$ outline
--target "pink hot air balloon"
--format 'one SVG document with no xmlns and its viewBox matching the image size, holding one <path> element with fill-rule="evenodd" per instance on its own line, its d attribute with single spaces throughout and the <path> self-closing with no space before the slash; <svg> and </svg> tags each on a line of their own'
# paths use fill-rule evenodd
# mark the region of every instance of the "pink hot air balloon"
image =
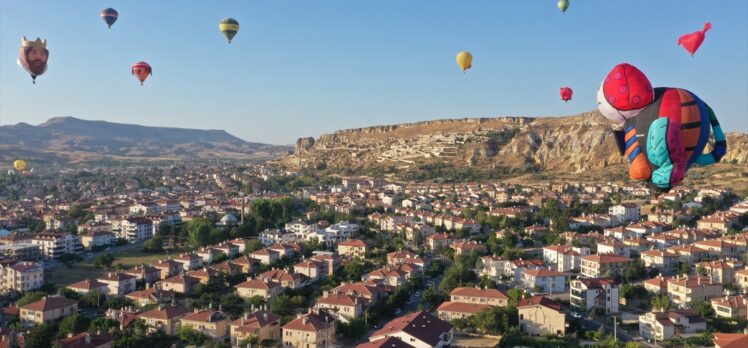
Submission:
<svg viewBox="0 0 748 348">
<path fill-rule="evenodd" d="M 131 67 L 131 71 L 133 75 L 136 75 L 142 86 L 144 81 L 148 78 L 149 75 L 152 75 L 152 68 L 147 62 L 141 61 L 136 63 Z"/>
<path fill-rule="evenodd" d="M 678 45 L 682 45 L 693 57 L 695 53 L 699 48 L 704 41 L 706 32 L 712 28 L 711 22 L 706 22 L 702 30 L 698 31 L 688 34 L 682 35 L 678 40 Z"/>
<path fill-rule="evenodd" d="M 561 87 L 560 90 L 561 99 L 566 102 L 567 102 L 572 99 L 573 91 L 570 87 Z"/>
</svg>

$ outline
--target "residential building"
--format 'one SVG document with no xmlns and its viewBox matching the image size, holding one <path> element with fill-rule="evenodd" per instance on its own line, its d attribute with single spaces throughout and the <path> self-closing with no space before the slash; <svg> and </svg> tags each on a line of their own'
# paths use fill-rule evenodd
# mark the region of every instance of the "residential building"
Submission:
<svg viewBox="0 0 748 348">
<path fill-rule="evenodd" d="M 167 278 L 157 282 L 157 286 L 161 289 L 167 291 L 171 291 L 176 293 L 185 294 L 190 294 L 199 283 L 200 283 L 200 279 L 184 274 L 180 274 L 175 276 Z"/>
<path fill-rule="evenodd" d="M 654 339 L 661 341 L 683 334 L 700 333 L 706 331 L 706 321 L 693 310 L 677 310 L 679 311 L 659 312 L 650 312 L 639 316 L 639 336 L 648 339 Z"/>
<path fill-rule="evenodd" d="M 619 223 L 630 222 L 634 222 L 639 221 L 640 217 L 640 208 L 638 205 L 631 203 L 626 203 L 615 205 L 610 207 L 608 214 L 616 218 Z"/>
<path fill-rule="evenodd" d="M 197 310 L 196 308 L 193 312 L 185 315 L 179 319 L 180 325 L 182 327 L 187 327 L 199 332 L 215 340 L 222 341 L 229 337 L 229 323 L 230 321 L 228 315 L 220 311 L 216 311 L 211 309 Z"/>
<path fill-rule="evenodd" d="M 526 269 L 521 272 L 521 282 L 523 287 L 543 293 L 561 293 L 566 291 L 566 276 L 562 273 L 548 269 Z"/>
<path fill-rule="evenodd" d="M 87 279 L 65 286 L 67 288 L 76 292 L 82 295 L 88 294 L 93 291 L 96 291 L 102 294 L 107 294 L 109 290 L 108 284 L 100 282 L 94 279 L 94 280 Z"/>
<path fill-rule="evenodd" d="M 438 317 L 443 320 L 452 321 L 456 319 L 466 319 L 484 310 L 492 308 L 490 305 L 475 303 L 453 302 L 443 302 L 437 309 Z"/>
<path fill-rule="evenodd" d="M 579 269 L 581 262 L 581 256 L 585 256 L 589 255 L 589 248 L 576 248 L 564 245 L 550 245 L 543 248 L 543 260 L 548 263 L 555 265 L 554 269 L 559 272 L 568 272 L 574 269 Z"/>
<path fill-rule="evenodd" d="M 272 298 L 283 293 L 284 289 L 280 284 L 272 281 L 265 282 L 259 279 L 253 279 L 249 278 L 248 280 L 234 286 L 239 296 L 246 299 L 250 299 L 255 296 L 259 296 L 268 301 Z"/>
<path fill-rule="evenodd" d="M 587 312 L 597 308 L 603 309 L 606 314 L 613 314 L 618 313 L 619 297 L 619 287 L 612 278 L 581 278 L 570 281 L 570 303 L 572 307 L 582 312 Z"/>
<path fill-rule="evenodd" d="M 278 343 L 282 342 L 281 337 L 281 317 L 268 311 L 263 310 L 259 310 L 252 313 L 246 313 L 240 318 L 233 321 L 230 326 L 231 345 L 236 346 L 245 339 L 253 337 L 257 337 L 258 341 L 262 342 L 266 340 L 272 340 Z"/>
<path fill-rule="evenodd" d="M 113 232 L 105 231 L 94 231 L 86 234 L 80 235 L 81 242 L 84 247 L 89 250 L 96 248 L 100 248 L 116 244 L 117 236 Z"/>
<path fill-rule="evenodd" d="M 709 277 L 695 276 L 681 276 L 668 281 L 667 289 L 668 296 L 675 305 L 681 308 L 687 308 L 691 306 L 696 302 L 701 301 L 708 301 L 712 298 L 722 296 L 723 290 L 723 283 L 712 281 Z"/>
<path fill-rule="evenodd" d="M 330 294 L 326 291 L 323 297 L 318 298 L 314 308 L 323 310 L 337 320 L 343 323 L 348 323 L 354 319 L 363 317 L 364 311 L 363 301 L 356 297 L 344 294 Z"/>
<path fill-rule="evenodd" d="M 64 254 L 81 254 L 83 251 L 83 246 L 78 237 L 68 233 L 54 233 L 46 232 L 46 233 L 37 233 L 30 243 L 40 246 L 44 260 L 56 260 Z"/>
<path fill-rule="evenodd" d="M 297 347 L 324 348 L 333 346 L 335 339 L 335 335 L 336 323 L 334 318 L 322 311 L 316 313 L 314 312 L 300 315 L 296 318 L 282 327 L 282 337 L 283 347 Z"/>
<path fill-rule="evenodd" d="M 499 290 L 474 287 L 457 287 L 450 292 L 450 301 L 462 303 L 472 303 L 500 307 L 508 306 L 508 296 Z"/>
<path fill-rule="evenodd" d="M 369 338 L 370 343 L 390 338 L 398 338 L 402 341 L 414 347 L 420 348 L 431 347 L 435 348 L 448 347 L 452 342 L 454 333 L 452 325 L 447 321 L 440 319 L 425 311 L 418 311 L 394 319 L 386 324 L 380 329 L 372 334 Z"/>
<path fill-rule="evenodd" d="M 715 348 L 741 348 L 748 347 L 748 334 L 742 334 L 738 333 L 734 334 L 726 333 L 713 333 L 713 341 Z"/>
<path fill-rule="evenodd" d="M 583 256 L 581 259 L 581 275 L 592 278 L 597 278 L 607 276 L 614 274 L 623 274 L 623 272 L 633 261 L 632 259 L 622 256 L 607 254 L 593 254 L 595 255 Z"/>
<path fill-rule="evenodd" d="M 713 298 L 710 302 L 716 316 L 731 319 L 745 319 L 748 313 L 747 307 L 748 301 L 742 296 L 728 296 Z"/>
<path fill-rule="evenodd" d="M 101 277 L 97 278 L 97 281 L 107 284 L 108 290 L 107 294 L 111 296 L 115 296 L 119 297 L 127 294 L 136 290 L 136 277 L 122 272 L 110 272 Z"/>
<path fill-rule="evenodd" d="M 338 243 L 338 254 L 342 256 L 346 256 L 363 259 L 366 257 L 367 250 L 367 246 L 365 242 L 361 240 L 357 239 L 352 239 L 354 240 L 349 240 Z"/>
<path fill-rule="evenodd" d="M 20 320 L 24 325 L 29 326 L 45 323 L 78 313 L 78 301 L 62 297 L 58 297 L 44 296 L 41 300 L 20 306 Z"/>
<path fill-rule="evenodd" d="M 0 293 L 16 292 L 23 293 L 40 288 L 44 282 L 44 271 L 42 266 L 38 262 L 23 261 L 19 262 L 11 261 L 12 262 L 0 264 Z"/>
<path fill-rule="evenodd" d="M 172 305 L 161 305 L 158 307 L 140 314 L 137 317 L 144 320 L 148 328 L 149 332 L 160 332 L 167 335 L 175 335 L 179 327 L 180 319 L 188 314 L 192 313 L 192 311 L 185 307 Z"/>
<path fill-rule="evenodd" d="M 541 296 L 535 296 L 520 300 L 517 308 L 518 310 L 520 331 L 532 335 L 536 335 L 553 334 L 561 336 L 565 335 L 566 325 L 566 317 L 559 304 L 549 298 Z"/>
<path fill-rule="evenodd" d="M 677 272 L 681 259 L 680 255 L 667 250 L 649 250 L 647 251 L 643 251 L 640 256 L 646 268 L 650 269 L 655 268 L 659 270 L 662 274 L 673 274 Z"/>
<path fill-rule="evenodd" d="M 126 240 L 132 243 L 149 239 L 153 236 L 153 225 L 150 219 L 142 217 L 131 217 L 120 220 L 120 230 L 118 237 Z"/>
<path fill-rule="evenodd" d="M 40 246 L 35 244 L 29 243 L 13 243 L 15 244 L 4 245 L 0 245 L 0 258 L 5 257 L 3 258 L 21 261 L 37 261 L 41 260 L 43 256 Z"/>
</svg>

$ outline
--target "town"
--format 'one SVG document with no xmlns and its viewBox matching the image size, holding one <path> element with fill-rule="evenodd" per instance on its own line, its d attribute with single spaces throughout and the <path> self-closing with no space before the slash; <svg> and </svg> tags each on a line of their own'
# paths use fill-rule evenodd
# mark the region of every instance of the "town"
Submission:
<svg viewBox="0 0 748 348">
<path fill-rule="evenodd" d="M 619 182 L 544 182 L 519 185 L 500 182 L 409 182 L 373 177 L 324 175 L 313 172 L 290 172 L 261 163 L 243 164 L 215 163 L 69 169 L 54 173 L 0 173 L 0 347 L 506 347 L 748 347 L 748 267 L 748 199 L 745 191 L 681 185 L 663 194 L 643 184 Z"/>
</svg>

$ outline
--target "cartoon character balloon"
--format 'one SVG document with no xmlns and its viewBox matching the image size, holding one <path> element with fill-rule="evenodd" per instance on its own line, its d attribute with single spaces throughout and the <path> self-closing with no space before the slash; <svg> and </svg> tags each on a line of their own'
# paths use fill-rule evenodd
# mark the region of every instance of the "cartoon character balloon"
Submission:
<svg viewBox="0 0 748 348">
<path fill-rule="evenodd" d="M 702 30 L 698 31 L 688 34 L 682 35 L 678 40 L 678 45 L 682 45 L 691 55 L 693 57 L 695 53 L 699 48 L 704 41 L 706 32 L 712 28 L 711 24 L 710 22 L 706 22 Z"/>
<path fill-rule="evenodd" d="M 570 87 L 561 87 L 560 90 L 560 95 L 562 100 L 566 102 L 567 102 L 572 99 L 573 91 Z"/>
<path fill-rule="evenodd" d="M 462 70 L 464 72 L 472 67 L 472 61 L 473 57 L 471 53 L 466 51 L 462 51 L 457 54 L 456 59 L 456 60 L 458 64 Z"/>
<path fill-rule="evenodd" d="M 559 0 L 557 3 L 557 7 L 563 12 L 561 13 L 565 13 L 568 8 L 570 4 L 568 0 Z"/>
<path fill-rule="evenodd" d="M 219 24 L 219 29 L 224 35 L 227 39 L 229 44 L 230 44 L 233 38 L 238 32 L 240 27 L 238 21 L 232 18 L 224 18 Z"/>
<path fill-rule="evenodd" d="M 46 72 L 47 68 L 47 64 L 49 56 L 49 52 L 47 48 L 47 41 L 38 38 L 34 41 L 30 41 L 25 37 L 23 37 L 21 47 L 19 51 L 19 57 L 17 61 L 18 65 L 25 69 L 31 75 L 33 84 L 35 82 L 36 78 Z"/>
<path fill-rule="evenodd" d="M 21 159 L 20 159 L 13 161 L 13 166 L 17 171 L 22 172 L 25 170 L 27 165 L 25 161 Z"/>
<path fill-rule="evenodd" d="M 108 26 L 109 29 L 111 29 L 112 25 L 117 21 L 118 17 L 118 13 L 115 9 L 111 8 L 107 8 L 103 10 L 102 10 L 100 15 L 104 21 L 105 21 Z"/>
<path fill-rule="evenodd" d="M 141 61 L 134 64 L 131 68 L 132 74 L 136 76 L 139 80 L 142 86 L 147 78 L 152 74 L 152 68 L 147 62 Z"/>
<path fill-rule="evenodd" d="M 598 90 L 597 99 L 600 112 L 608 119 L 624 126 L 624 130 L 615 132 L 620 154 L 627 156 L 630 164 L 629 177 L 635 180 L 647 180 L 665 192 L 682 181 L 687 171 L 693 164 L 708 165 L 719 162 L 726 152 L 727 146 L 724 134 L 712 109 L 696 95 L 687 90 L 679 88 L 652 88 L 648 78 L 638 69 L 632 65 L 624 63 L 616 66 L 608 75 Z M 710 137 L 710 127 L 715 141 L 712 151 L 708 153 L 702 153 Z"/>
</svg>

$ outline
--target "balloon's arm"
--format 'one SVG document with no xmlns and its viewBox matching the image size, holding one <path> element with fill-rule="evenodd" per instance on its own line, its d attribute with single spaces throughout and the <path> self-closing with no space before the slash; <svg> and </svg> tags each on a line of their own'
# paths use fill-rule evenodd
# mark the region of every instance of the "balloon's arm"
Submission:
<svg viewBox="0 0 748 348">
<path fill-rule="evenodd" d="M 712 109 L 707 105 L 710 123 L 715 142 L 712 151 L 706 154 L 701 154 L 697 159 L 695 163 L 699 165 L 706 166 L 719 162 L 726 153 L 727 145 L 725 136 L 717 119 Z"/>
<path fill-rule="evenodd" d="M 619 152 L 620 155 L 624 155 L 626 149 L 625 132 L 622 130 L 613 130 L 614 137 L 618 148 Z"/>
</svg>

